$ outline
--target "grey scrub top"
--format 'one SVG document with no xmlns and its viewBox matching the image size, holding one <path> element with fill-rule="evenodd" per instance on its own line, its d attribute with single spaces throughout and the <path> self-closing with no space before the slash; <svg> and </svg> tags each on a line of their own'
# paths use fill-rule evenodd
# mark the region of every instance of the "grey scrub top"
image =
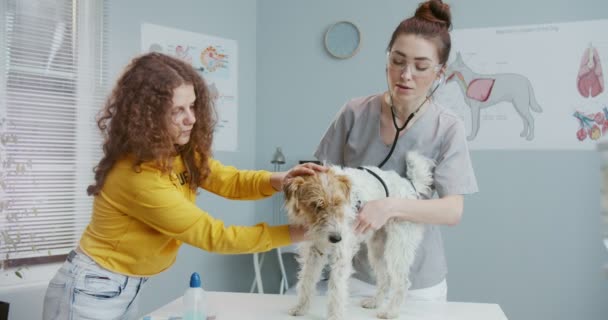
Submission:
<svg viewBox="0 0 608 320">
<path fill-rule="evenodd" d="M 424 112 L 399 138 L 393 154 L 382 169 L 394 170 L 404 177 L 406 172 L 405 161 L 405 153 L 414 150 L 436 162 L 433 187 L 438 196 L 473 194 L 478 191 L 477 184 L 471 161 L 467 144 L 464 123 L 455 113 L 435 103 L 431 102 Z M 332 164 L 351 167 L 380 165 L 392 147 L 383 142 L 380 133 L 380 118 L 382 94 L 352 99 L 344 105 L 327 130 L 314 154 L 317 159 Z M 411 289 L 426 288 L 437 284 L 446 278 L 447 271 L 444 250 L 439 226 L 426 224 L 422 242 L 417 251 L 416 257 L 410 271 Z M 373 272 L 367 259 L 367 250 L 363 245 L 361 251 L 355 257 L 353 263 L 355 270 L 354 277 L 370 283 L 375 283 Z M 434 193 L 423 197 L 430 198 Z"/>
</svg>

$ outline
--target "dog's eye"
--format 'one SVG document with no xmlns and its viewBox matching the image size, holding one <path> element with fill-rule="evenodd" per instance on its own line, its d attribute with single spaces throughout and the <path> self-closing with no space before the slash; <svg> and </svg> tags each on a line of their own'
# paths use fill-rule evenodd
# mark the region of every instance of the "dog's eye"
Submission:
<svg viewBox="0 0 608 320">
<path fill-rule="evenodd" d="M 344 198 L 339 196 L 336 196 L 331 199 L 331 205 L 334 206 L 339 206 L 344 202 Z"/>
</svg>

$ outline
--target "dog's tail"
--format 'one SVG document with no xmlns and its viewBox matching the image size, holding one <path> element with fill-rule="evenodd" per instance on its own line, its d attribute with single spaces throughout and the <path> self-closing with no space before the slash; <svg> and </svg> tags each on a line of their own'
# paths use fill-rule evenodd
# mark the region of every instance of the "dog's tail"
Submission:
<svg viewBox="0 0 608 320">
<path fill-rule="evenodd" d="M 418 152 L 413 151 L 407 153 L 406 157 L 407 173 L 407 177 L 412 183 L 418 194 L 430 194 L 431 188 L 433 181 L 433 169 L 436 163 L 432 160 L 419 154 Z"/>
</svg>

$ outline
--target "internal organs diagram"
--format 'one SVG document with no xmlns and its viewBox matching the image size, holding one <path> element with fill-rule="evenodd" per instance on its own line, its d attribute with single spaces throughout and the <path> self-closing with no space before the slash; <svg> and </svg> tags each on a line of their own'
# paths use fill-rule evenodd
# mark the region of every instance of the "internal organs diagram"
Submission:
<svg viewBox="0 0 608 320">
<path fill-rule="evenodd" d="M 598 52 L 594 47 L 591 46 L 585 50 L 582 58 L 577 78 L 577 90 L 584 98 L 595 97 L 604 91 L 604 82 L 601 64 Z"/>
<path fill-rule="evenodd" d="M 533 88 L 528 78 L 518 74 L 505 73 L 501 74 L 488 74 L 486 75 L 474 73 L 464 62 L 459 52 L 456 58 L 448 67 L 446 73 L 448 81 L 457 80 L 459 86 L 463 94 L 465 102 L 469 107 L 471 112 L 471 121 L 472 127 L 467 139 L 472 141 L 477 136 L 480 126 L 480 110 L 497 104 L 501 102 L 506 102 L 511 103 L 523 122 L 523 129 L 519 135 L 529 141 L 534 139 L 534 119 L 530 111 L 542 112 L 542 109 L 536 100 Z"/>
<path fill-rule="evenodd" d="M 595 112 L 597 113 L 586 114 L 580 111 L 576 111 L 573 115 L 579 122 L 579 128 L 576 133 L 577 139 L 583 141 L 588 137 L 592 140 L 598 140 L 602 136 L 606 134 L 608 129 L 608 108 L 604 107 L 601 111 Z"/>
</svg>

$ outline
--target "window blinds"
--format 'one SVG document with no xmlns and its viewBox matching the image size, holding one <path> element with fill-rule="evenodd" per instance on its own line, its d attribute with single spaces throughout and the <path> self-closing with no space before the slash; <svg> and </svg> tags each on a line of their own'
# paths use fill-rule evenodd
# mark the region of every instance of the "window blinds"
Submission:
<svg viewBox="0 0 608 320">
<path fill-rule="evenodd" d="M 86 195 L 86 187 L 93 182 L 93 168 L 101 156 L 101 137 L 96 126 L 95 117 L 102 106 L 107 92 L 107 5 L 101 0 L 88 1 L 66 0 L 0 0 L 0 62 L 0 185 L 0 258 L 5 266 L 21 259 L 65 254 L 75 246 L 91 215 L 92 198 Z"/>
</svg>

